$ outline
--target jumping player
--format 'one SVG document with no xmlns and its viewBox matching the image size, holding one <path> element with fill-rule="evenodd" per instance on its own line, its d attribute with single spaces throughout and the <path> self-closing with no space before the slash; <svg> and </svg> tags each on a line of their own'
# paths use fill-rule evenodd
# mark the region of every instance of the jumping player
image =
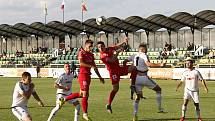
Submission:
<svg viewBox="0 0 215 121">
<path fill-rule="evenodd" d="M 178 91 L 178 88 L 183 84 L 181 83 L 185 82 L 184 93 L 184 101 L 182 107 L 182 115 L 180 121 L 184 121 L 185 119 L 185 114 L 187 109 L 187 105 L 189 101 L 189 99 L 192 99 L 194 102 L 196 112 L 197 118 L 198 116 L 198 121 L 202 121 L 200 113 L 199 102 L 199 88 L 198 81 L 201 81 L 203 86 L 204 86 L 206 93 L 208 93 L 208 89 L 206 84 L 200 72 L 194 69 L 193 65 L 194 61 L 192 58 L 188 57 L 186 60 L 186 62 L 187 70 L 184 71 L 182 75 L 181 81 L 180 82 L 177 86 L 176 91 Z"/>
<path fill-rule="evenodd" d="M 64 68 L 65 72 L 59 76 L 59 78 L 55 81 L 54 86 L 56 89 L 57 87 L 56 100 L 56 106 L 57 107 L 53 108 L 47 121 L 51 121 L 51 118 L 52 120 L 53 116 L 55 116 L 57 112 L 61 107 L 59 103 L 60 99 L 65 97 L 71 94 L 72 92 L 71 88 L 72 86 L 72 81 L 74 77 L 74 76 L 70 71 L 70 65 L 68 64 L 64 64 Z M 68 104 L 73 104 L 75 107 L 74 121 L 78 121 L 78 118 L 80 110 L 80 105 L 78 100 L 77 99 L 73 99 L 68 101 L 70 103 Z"/>
<path fill-rule="evenodd" d="M 12 108 L 12 113 L 19 119 L 17 120 L 24 121 L 32 121 L 32 118 L 29 113 L 28 110 L 27 106 L 29 98 L 30 98 L 32 94 L 34 98 L 38 101 L 38 105 L 42 107 L 44 107 L 44 105 L 40 98 L 39 97 L 35 90 L 35 86 L 33 82 L 32 84 L 31 76 L 29 72 L 23 72 L 21 81 L 17 82 L 14 89 L 13 97 Z"/>
<path fill-rule="evenodd" d="M 119 89 L 119 86 L 120 76 L 129 74 L 127 73 L 130 72 L 131 72 L 136 69 L 132 66 L 126 66 L 120 67 L 118 58 L 117 57 L 119 53 L 120 52 L 121 52 L 122 45 L 128 42 L 128 38 L 127 38 L 122 42 L 115 45 L 116 46 L 108 47 L 106 49 L 104 42 L 102 41 L 97 42 L 97 46 L 100 53 L 100 58 L 102 61 L 106 66 L 108 71 L 109 71 L 110 79 L 112 82 L 113 89 L 112 90 L 109 95 L 108 102 L 108 104 L 106 106 L 107 111 L 111 113 L 112 113 L 112 110 L 111 105 L 114 98 Z"/>
<path fill-rule="evenodd" d="M 78 77 L 79 82 L 80 86 L 80 93 L 73 93 L 65 98 L 66 99 L 61 100 L 61 106 L 66 101 L 77 98 L 82 98 L 82 104 L 83 118 L 87 121 L 91 120 L 90 119 L 88 116 L 88 111 L 87 113 L 88 106 L 89 88 L 91 80 L 91 68 L 93 68 L 95 72 L 98 76 L 100 80 L 101 83 L 104 83 L 104 79 L 101 76 L 98 70 L 94 61 L 94 56 L 92 52 L 93 42 L 92 40 L 86 40 L 85 43 L 84 47 L 79 48 L 78 57 L 80 65 L 80 71 Z"/>
<path fill-rule="evenodd" d="M 148 57 L 147 52 L 147 45 L 145 44 L 140 44 L 139 47 L 139 51 L 138 53 L 131 56 L 124 60 L 123 65 L 126 65 L 127 63 L 132 61 L 137 70 L 137 75 L 135 85 L 137 93 L 137 96 L 134 102 L 134 116 L 133 121 L 137 121 L 138 105 L 141 98 L 142 96 L 143 98 L 142 89 L 145 86 L 155 91 L 157 95 L 158 110 L 160 110 L 157 112 L 163 112 L 163 110 L 161 106 L 161 102 L 162 98 L 161 93 L 161 89 L 159 85 L 154 81 L 148 77 L 148 67 L 162 67 L 166 64 L 164 63 L 158 63 L 160 64 L 151 63 Z"/>
</svg>

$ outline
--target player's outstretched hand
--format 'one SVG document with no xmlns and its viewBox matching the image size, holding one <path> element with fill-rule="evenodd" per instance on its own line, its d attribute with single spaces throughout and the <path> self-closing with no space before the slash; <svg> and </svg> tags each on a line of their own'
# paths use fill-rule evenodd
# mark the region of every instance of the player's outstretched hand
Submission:
<svg viewBox="0 0 215 121">
<path fill-rule="evenodd" d="M 99 78 L 101 83 L 104 84 L 105 83 L 104 78 L 100 77 L 102 78 Z"/>
<path fill-rule="evenodd" d="M 44 107 L 44 105 L 42 101 L 38 101 L 38 105 L 42 107 Z"/>
</svg>

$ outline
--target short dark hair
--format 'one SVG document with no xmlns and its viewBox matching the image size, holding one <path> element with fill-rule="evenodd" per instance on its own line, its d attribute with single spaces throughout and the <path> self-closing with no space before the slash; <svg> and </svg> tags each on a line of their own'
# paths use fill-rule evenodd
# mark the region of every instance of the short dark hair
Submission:
<svg viewBox="0 0 215 121">
<path fill-rule="evenodd" d="M 98 41 L 97 44 L 98 46 L 100 44 L 105 45 L 103 41 Z"/>
<path fill-rule="evenodd" d="M 85 44 L 89 43 L 93 44 L 93 41 L 89 39 L 85 41 Z"/>
<path fill-rule="evenodd" d="M 142 47 L 147 48 L 147 44 L 144 43 L 140 43 L 139 48 Z"/>
<path fill-rule="evenodd" d="M 28 77 L 31 77 L 31 74 L 28 72 L 23 72 L 22 74 L 22 78 L 25 79 Z"/>
</svg>

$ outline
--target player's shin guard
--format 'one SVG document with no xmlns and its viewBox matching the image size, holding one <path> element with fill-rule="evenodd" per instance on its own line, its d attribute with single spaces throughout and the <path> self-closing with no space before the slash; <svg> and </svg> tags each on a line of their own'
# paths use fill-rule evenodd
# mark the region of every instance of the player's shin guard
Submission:
<svg viewBox="0 0 215 121">
<path fill-rule="evenodd" d="M 138 111 L 138 107 L 139 103 L 140 100 L 135 100 L 133 105 L 134 107 L 134 115 L 137 115 Z"/>
<path fill-rule="evenodd" d="M 109 96 L 108 103 L 108 105 L 111 105 L 114 98 L 117 92 L 117 91 L 112 90 Z"/>
<path fill-rule="evenodd" d="M 87 100 L 89 99 L 87 97 L 83 97 L 82 100 L 82 107 L 83 113 L 87 113 L 88 104 Z"/>
<path fill-rule="evenodd" d="M 80 104 L 78 104 L 77 106 L 76 104 L 75 110 L 74 121 L 78 121 L 80 109 Z"/>
<path fill-rule="evenodd" d="M 183 105 L 182 106 L 182 117 L 185 117 L 186 112 L 187 108 L 187 106 Z"/>
<path fill-rule="evenodd" d="M 47 121 L 51 121 L 51 120 L 53 117 L 57 112 L 60 108 L 59 104 L 58 106 L 57 104 L 56 107 L 52 109 L 52 110 Z"/>
<path fill-rule="evenodd" d="M 77 98 L 80 98 L 81 97 L 80 93 L 74 93 L 70 94 L 70 95 L 66 97 L 66 101 Z"/>
<path fill-rule="evenodd" d="M 196 114 L 198 118 L 201 118 L 200 114 L 200 110 L 198 106 L 197 108 L 195 105 L 195 108 Z"/>
<path fill-rule="evenodd" d="M 158 106 L 158 110 L 161 111 L 162 110 L 161 103 L 162 100 L 161 91 L 158 91 L 156 92 L 157 96 L 156 98 Z"/>
</svg>

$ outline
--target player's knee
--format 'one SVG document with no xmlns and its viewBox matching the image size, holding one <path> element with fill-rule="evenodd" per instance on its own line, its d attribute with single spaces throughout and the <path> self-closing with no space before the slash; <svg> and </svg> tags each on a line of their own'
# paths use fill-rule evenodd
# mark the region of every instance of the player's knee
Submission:
<svg viewBox="0 0 215 121">
<path fill-rule="evenodd" d="M 137 94 L 135 101 L 136 100 L 140 100 L 141 98 L 141 94 Z"/>
<path fill-rule="evenodd" d="M 25 121 L 32 121 L 32 119 L 30 115 L 29 115 L 25 117 L 24 120 Z"/>
<path fill-rule="evenodd" d="M 114 92 L 118 92 L 119 88 L 116 87 L 114 88 L 113 89 Z"/>
<path fill-rule="evenodd" d="M 75 106 L 79 105 L 79 101 L 76 101 L 72 104 Z"/>
</svg>

